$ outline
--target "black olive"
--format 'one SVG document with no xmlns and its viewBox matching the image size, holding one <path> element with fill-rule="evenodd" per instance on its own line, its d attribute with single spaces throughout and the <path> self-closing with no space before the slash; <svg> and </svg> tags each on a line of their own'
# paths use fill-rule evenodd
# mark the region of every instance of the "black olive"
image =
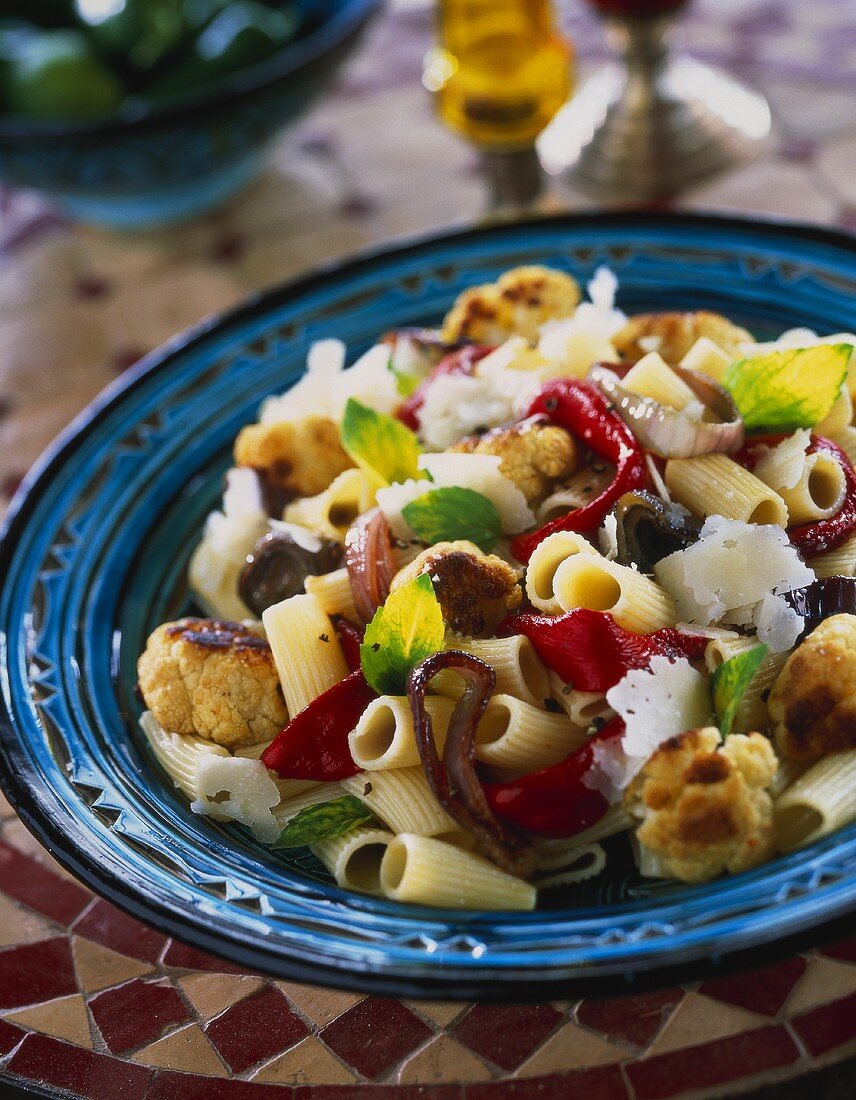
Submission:
<svg viewBox="0 0 856 1100">
<path fill-rule="evenodd" d="M 252 612 L 260 616 L 265 609 L 282 600 L 303 592 L 305 576 L 326 574 L 339 567 L 342 560 L 342 548 L 337 542 L 320 538 L 321 546 L 317 552 L 308 551 L 286 533 L 268 533 L 259 540 L 247 558 L 238 582 L 238 593 L 241 599 Z"/>
<path fill-rule="evenodd" d="M 825 619 L 836 614 L 845 614 L 856 615 L 856 577 L 832 576 L 819 579 L 801 588 L 782 593 L 781 598 L 806 621 L 802 637 L 810 633 Z"/>
<path fill-rule="evenodd" d="M 655 564 L 673 552 L 683 549 L 697 541 L 702 523 L 696 517 L 684 515 L 673 506 L 667 505 L 651 493 L 640 491 L 623 494 L 617 503 L 614 512 L 617 523 L 618 562 L 624 565 L 635 565 L 642 573 L 651 573 Z"/>
</svg>

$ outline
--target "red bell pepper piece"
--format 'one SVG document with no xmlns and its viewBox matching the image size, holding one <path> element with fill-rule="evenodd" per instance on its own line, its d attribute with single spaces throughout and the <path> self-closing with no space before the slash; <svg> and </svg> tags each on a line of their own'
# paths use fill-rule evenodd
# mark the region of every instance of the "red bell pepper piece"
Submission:
<svg viewBox="0 0 856 1100">
<path fill-rule="evenodd" d="M 361 670 L 357 670 L 319 696 L 294 716 L 262 754 L 262 763 L 282 777 L 326 781 L 339 780 L 356 775 L 359 771 L 350 754 L 348 738 L 365 709 L 378 695 L 366 682 Z"/>
<path fill-rule="evenodd" d="M 584 745 L 559 764 L 502 784 L 483 784 L 487 799 L 493 812 L 508 822 L 526 831 L 549 837 L 561 838 L 575 835 L 597 823 L 607 812 L 609 804 L 604 795 L 585 785 L 584 777 L 592 773 L 595 759 L 594 746 L 612 741 L 623 735 L 625 727 L 624 720 L 617 716 Z"/>
<path fill-rule="evenodd" d="M 414 431 L 418 431 L 420 426 L 419 414 L 431 385 L 437 378 L 449 375 L 472 375 L 478 362 L 495 349 L 491 346 L 472 344 L 459 349 L 444 356 L 427 377 L 406 400 L 399 405 L 395 411 L 396 416 Z"/>
<path fill-rule="evenodd" d="M 551 422 L 569 430 L 582 439 L 597 455 L 616 466 L 616 474 L 610 485 L 593 500 L 584 506 L 555 519 L 533 533 L 521 535 L 512 540 L 512 551 L 521 562 L 527 562 L 538 544 L 549 535 L 559 531 L 587 532 L 598 527 L 619 497 L 625 493 L 643 487 L 648 479 L 643 450 L 630 429 L 614 411 L 608 399 L 591 383 L 575 379 L 559 378 L 545 384 L 536 396 L 524 416 L 545 414 Z"/>
<path fill-rule="evenodd" d="M 333 620 L 334 628 L 344 657 L 350 672 L 354 672 L 361 667 L 360 648 L 364 638 L 364 629 L 358 626 L 343 616 L 336 616 Z"/>
<path fill-rule="evenodd" d="M 788 531 L 789 540 L 805 559 L 809 560 L 846 542 L 856 531 L 856 472 L 846 453 L 832 441 L 822 436 L 812 434 L 807 454 L 827 454 L 841 465 L 846 485 L 845 498 L 839 511 L 829 518 L 801 525 Z M 768 447 L 774 447 L 788 435 L 777 434 L 755 437 L 747 442 L 741 451 L 732 456 L 751 471 Z"/>
<path fill-rule="evenodd" d="M 696 660 L 703 657 L 709 639 L 666 628 L 647 635 L 636 634 L 618 625 L 609 613 L 580 608 L 576 608 L 560 615 L 548 616 L 525 614 L 503 620 L 496 633 L 502 637 L 521 634 L 530 640 L 543 663 L 576 689 L 603 693 L 616 684 L 628 670 L 646 668 L 654 656 L 681 657 Z"/>
</svg>

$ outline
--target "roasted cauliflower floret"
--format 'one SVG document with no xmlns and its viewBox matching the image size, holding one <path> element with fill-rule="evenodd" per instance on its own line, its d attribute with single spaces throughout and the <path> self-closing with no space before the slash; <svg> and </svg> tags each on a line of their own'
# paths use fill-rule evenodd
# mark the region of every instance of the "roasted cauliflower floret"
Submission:
<svg viewBox="0 0 856 1100">
<path fill-rule="evenodd" d="M 159 724 L 168 732 L 197 736 L 232 749 L 274 738 L 287 721 L 288 717 L 269 644 L 239 624 L 208 619 L 188 618 L 160 626 L 152 633 L 138 662 L 139 686 L 146 704 Z"/>
<path fill-rule="evenodd" d="M 498 556 L 485 554 L 472 542 L 461 540 L 452 542 L 440 542 L 425 550 L 396 574 L 390 589 L 394 591 L 422 574 L 430 575 L 447 626 L 456 633 L 467 636 L 477 636 L 483 633 L 492 633 L 502 618 L 521 604 L 522 592 L 515 569 Z"/>
<path fill-rule="evenodd" d="M 684 733 L 665 742 L 651 757 L 625 793 L 624 806 L 639 822 L 637 840 L 652 856 L 659 872 L 686 882 L 705 882 L 726 871 L 733 873 L 750 869 L 774 854 L 772 799 L 767 789 L 777 769 L 777 757 L 769 741 L 760 734 L 731 735 L 721 747 L 718 730 L 710 727 Z"/>
<path fill-rule="evenodd" d="M 625 325 L 611 340 L 623 360 L 635 363 L 651 350 L 657 351 L 669 364 L 677 364 L 700 337 L 707 337 L 729 355 L 740 357 L 740 343 L 754 341 L 752 334 L 721 315 L 707 311 L 692 312 L 666 312 L 637 315 L 629 319 Z"/>
<path fill-rule="evenodd" d="M 784 757 L 799 761 L 813 760 L 828 753 L 856 747 L 856 615 L 840 614 L 826 619 L 809 635 L 789 658 L 773 688 L 768 701 L 768 711 L 774 723 L 777 747 Z"/>
<path fill-rule="evenodd" d="M 450 451 L 492 455 L 501 457 L 500 471 L 512 480 L 525 495 L 530 506 L 540 504 L 559 482 L 570 476 L 576 469 L 578 462 L 577 448 L 571 435 L 562 428 L 545 422 L 542 418 L 532 417 L 511 426 L 496 428 L 483 435 L 465 438 L 451 447 Z"/>
<path fill-rule="evenodd" d="M 539 327 L 550 320 L 565 318 L 573 313 L 580 299 L 579 286 L 573 278 L 562 272 L 542 266 L 525 266 L 512 269 L 503 274 L 496 283 L 472 288 L 461 293 L 444 320 L 441 337 L 447 342 L 468 341 L 498 345 L 512 336 L 519 335 L 533 342 L 537 339 Z"/>
<path fill-rule="evenodd" d="M 338 427 L 334 421 L 324 417 L 310 416 L 298 421 L 254 424 L 243 428 L 235 440 L 234 457 L 237 465 L 257 470 L 284 501 L 295 496 L 313 496 L 325 490 L 338 474 L 354 465 L 342 447 Z"/>
</svg>

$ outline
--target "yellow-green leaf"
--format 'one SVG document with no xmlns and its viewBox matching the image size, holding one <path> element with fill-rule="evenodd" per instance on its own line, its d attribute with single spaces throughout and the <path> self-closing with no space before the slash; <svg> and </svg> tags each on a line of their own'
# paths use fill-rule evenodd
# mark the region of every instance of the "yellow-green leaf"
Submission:
<svg viewBox="0 0 856 1100">
<path fill-rule="evenodd" d="M 713 673 L 710 684 L 714 707 L 719 727 L 723 737 L 729 736 L 740 703 L 746 690 L 753 679 L 768 651 L 767 645 L 762 643 L 723 662 Z"/>
<path fill-rule="evenodd" d="M 399 420 L 364 405 L 353 399 L 349 399 L 346 405 L 340 433 L 343 447 L 357 465 L 381 479 L 385 484 L 423 477 L 418 467 L 418 459 L 421 449 L 414 433 Z"/>
<path fill-rule="evenodd" d="M 445 629 L 441 610 L 429 575 L 422 574 L 391 594 L 375 614 L 368 626 L 360 649 L 361 665 L 367 682 L 380 694 L 404 694 L 409 671 L 427 657 L 443 649 Z"/>
<path fill-rule="evenodd" d="M 853 348 L 849 343 L 776 351 L 737 361 L 729 366 L 724 377 L 724 385 L 731 393 L 748 431 L 764 430 L 789 432 L 804 428 L 812 428 L 828 414 L 837 398 L 847 373 L 847 367 Z"/>
</svg>

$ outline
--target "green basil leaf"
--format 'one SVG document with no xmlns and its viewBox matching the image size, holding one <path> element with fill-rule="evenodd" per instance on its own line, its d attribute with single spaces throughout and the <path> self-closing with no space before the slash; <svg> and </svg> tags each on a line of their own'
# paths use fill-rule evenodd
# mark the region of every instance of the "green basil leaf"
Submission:
<svg viewBox="0 0 856 1100">
<path fill-rule="evenodd" d="M 748 431 L 765 430 L 788 432 L 813 427 L 828 414 L 839 394 L 853 349 L 852 345 L 838 344 L 777 351 L 737 361 L 727 368 L 722 384 L 730 391 Z"/>
<path fill-rule="evenodd" d="M 710 683 L 714 707 L 719 727 L 724 738 L 730 735 L 737 710 L 745 692 L 758 670 L 768 651 L 767 645 L 762 643 L 752 649 L 739 654 L 723 662 L 713 673 Z"/>
<path fill-rule="evenodd" d="M 353 399 L 349 399 L 346 405 L 340 433 L 343 447 L 357 465 L 380 478 L 386 484 L 420 478 L 422 474 L 418 467 L 418 459 L 421 449 L 414 433 L 399 420 L 368 407 Z"/>
<path fill-rule="evenodd" d="M 359 799 L 352 795 L 346 795 L 327 802 L 309 806 L 299 812 L 285 827 L 277 840 L 272 847 L 277 849 L 303 847 L 320 841 L 339 837 L 371 819 L 373 814 Z"/>
<path fill-rule="evenodd" d="M 380 694 L 401 695 L 405 693 L 407 677 L 411 669 L 428 656 L 441 650 L 444 644 L 445 628 L 439 603 L 429 576 L 422 574 L 391 594 L 377 611 L 366 629 L 364 640 L 360 648 L 361 665 L 367 682 Z"/>
<path fill-rule="evenodd" d="M 468 488 L 454 487 L 443 487 L 425 493 L 402 508 L 402 515 L 420 539 L 431 544 L 442 541 L 468 540 L 474 543 L 484 552 L 489 552 L 496 544 L 502 533 L 500 515 L 494 503 L 482 494 Z"/>
</svg>

